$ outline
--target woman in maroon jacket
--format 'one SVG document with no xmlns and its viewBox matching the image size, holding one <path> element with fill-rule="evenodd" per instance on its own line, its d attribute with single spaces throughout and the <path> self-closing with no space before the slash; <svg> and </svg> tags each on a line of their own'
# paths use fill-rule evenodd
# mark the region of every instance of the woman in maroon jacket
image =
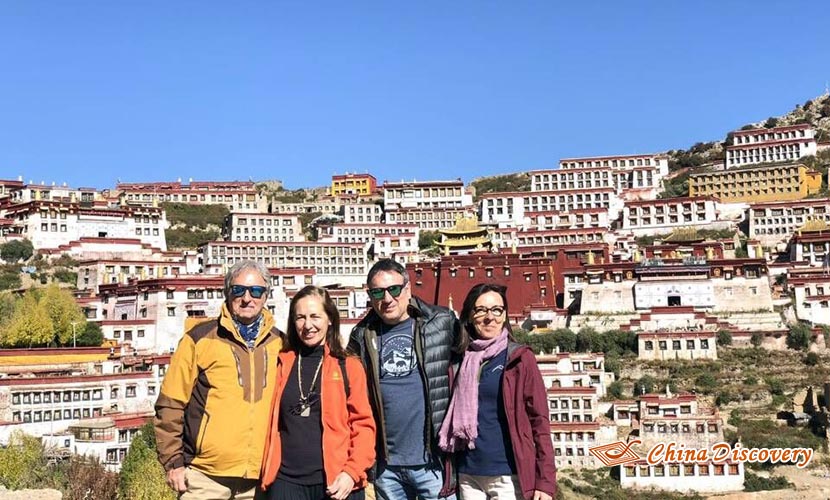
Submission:
<svg viewBox="0 0 830 500">
<path fill-rule="evenodd" d="M 439 445 L 446 451 L 457 452 L 459 494 L 462 500 L 494 499 L 549 500 L 556 495 L 556 473 L 550 431 L 549 411 L 545 387 L 533 353 L 528 347 L 513 342 L 507 315 L 506 287 L 492 284 L 479 284 L 472 288 L 465 299 L 460 319 L 463 325 L 457 348 L 464 357 L 455 379 L 452 401 L 440 431 Z"/>
</svg>

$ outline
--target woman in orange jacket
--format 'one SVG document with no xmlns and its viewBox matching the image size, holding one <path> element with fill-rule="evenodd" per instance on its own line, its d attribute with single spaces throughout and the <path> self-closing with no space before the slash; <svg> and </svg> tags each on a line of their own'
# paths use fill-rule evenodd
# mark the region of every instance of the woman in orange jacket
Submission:
<svg viewBox="0 0 830 500">
<path fill-rule="evenodd" d="M 306 286 L 290 302 L 285 351 L 280 353 L 277 365 L 277 379 L 261 479 L 269 500 L 284 500 L 363 499 L 368 470 L 375 461 L 375 424 L 368 398 L 365 370 L 358 358 L 347 355 L 340 341 L 338 310 L 326 290 L 315 286 Z"/>
</svg>

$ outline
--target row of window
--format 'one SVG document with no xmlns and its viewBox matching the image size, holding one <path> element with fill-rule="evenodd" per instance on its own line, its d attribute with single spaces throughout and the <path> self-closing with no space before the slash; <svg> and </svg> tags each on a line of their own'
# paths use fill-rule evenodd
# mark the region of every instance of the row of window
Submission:
<svg viewBox="0 0 830 500">
<path fill-rule="evenodd" d="M 134 201 L 151 201 L 155 198 L 161 201 L 180 201 L 184 202 L 191 201 L 199 201 L 204 202 L 208 201 L 216 203 L 227 202 L 234 202 L 238 200 L 256 201 L 256 194 L 247 194 L 243 191 L 242 193 L 221 195 L 213 194 L 209 195 L 209 200 L 205 194 L 146 194 L 148 193 L 141 194 L 127 193 L 127 199 Z"/>
<path fill-rule="evenodd" d="M 82 418 L 93 418 L 102 416 L 103 407 L 81 408 L 54 410 L 12 411 L 12 422 L 21 423 L 28 423 L 47 422 L 67 420 L 78 420 Z"/>
<path fill-rule="evenodd" d="M 547 235 L 543 236 L 518 236 L 518 246 L 547 245 L 555 245 L 603 241 L 603 233 L 599 232 L 586 232 L 579 234 Z"/>
<path fill-rule="evenodd" d="M 593 422 L 594 420 L 592 414 L 583 414 L 585 415 L 576 414 L 572 415 L 568 413 L 563 413 L 559 414 L 550 412 L 552 413 L 549 414 L 551 422 L 562 422 L 566 423 L 571 422 L 577 423 L 586 422 Z"/>
<path fill-rule="evenodd" d="M 427 210 L 423 211 L 411 211 L 399 212 L 391 211 L 387 213 L 387 220 L 389 224 L 395 223 L 408 222 L 446 221 L 450 221 L 454 225 L 457 217 L 466 215 L 468 213 L 464 210 Z"/>
<path fill-rule="evenodd" d="M 558 409 L 556 408 L 566 409 L 570 408 L 575 409 L 592 409 L 592 403 L 590 399 L 558 399 L 550 399 L 549 402 L 550 409 Z"/>
<path fill-rule="evenodd" d="M 827 207 L 823 206 L 817 206 L 812 208 L 812 212 L 810 208 L 796 207 L 784 209 L 769 209 L 769 214 L 767 213 L 768 209 L 761 208 L 753 211 L 753 218 L 772 217 L 776 217 L 786 215 L 793 215 L 797 216 L 801 215 L 822 214 L 827 214 Z M 791 218 L 789 222 L 793 222 Z M 796 222 L 800 222 L 799 218 Z"/>
<path fill-rule="evenodd" d="M 246 256 L 261 256 L 265 255 L 286 256 L 358 256 L 362 253 L 362 249 L 349 247 L 326 245 L 314 246 L 308 245 L 300 246 L 278 245 L 252 248 L 239 246 L 216 245 L 212 248 L 215 254 L 219 256 L 231 255 Z"/>
<path fill-rule="evenodd" d="M 101 400 L 103 396 L 103 389 L 92 389 L 88 390 L 43 391 L 12 392 L 12 405 L 29 404 L 48 404 L 64 402 L 80 401 Z"/>
<path fill-rule="evenodd" d="M 644 433 L 651 433 L 656 432 L 660 434 L 666 434 L 670 433 L 675 434 L 681 433 L 688 434 L 692 434 L 692 423 L 685 422 L 683 423 L 660 423 L 656 424 L 647 422 L 642 425 Z M 707 424 L 699 422 L 695 424 L 695 432 L 699 434 L 709 432 L 707 433 L 713 434 L 718 433 L 718 424 L 713 422 Z"/>
<path fill-rule="evenodd" d="M 259 234 L 298 234 L 298 231 L 294 231 L 293 228 L 287 227 L 279 228 L 275 228 L 272 232 L 270 227 L 260 227 L 259 230 Z M 236 227 L 236 235 L 251 234 L 257 234 L 256 229 L 257 228 L 253 228 L 249 231 L 247 227 Z"/>
<path fill-rule="evenodd" d="M 683 464 L 681 469 L 681 464 L 672 464 L 668 465 L 653 465 L 655 466 L 643 465 L 639 466 L 627 465 L 623 468 L 625 477 L 665 477 L 667 473 L 671 477 L 680 477 L 682 468 L 683 471 L 682 476 L 688 477 L 701 476 L 710 476 L 739 475 L 739 465 L 735 464 Z"/>
<path fill-rule="evenodd" d="M 103 389 L 99 388 L 97 389 L 75 390 L 51 391 L 36 391 L 16 392 L 12 393 L 12 405 L 18 405 L 56 404 L 63 402 L 92 401 L 103 400 Z M 125 396 L 129 398 L 136 397 L 136 385 L 131 384 L 126 386 Z M 118 399 L 120 392 L 119 386 L 113 386 L 110 390 L 110 399 Z M 155 385 L 148 385 L 148 395 L 155 395 L 156 389 Z"/>
<path fill-rule="evenodd" d="M 699 349 L 709 349 L 709 339 L 687 339 L 685 345 L 687 350 L 696 350 L 696 340 L 699 340 Z M 682 340 L 673 340 L 671 344 L 671 350 L 682 350 Z M 668 350 L 668 341 L 662 340 L 658 342 L 658 350 Z M 654 349 L 654 342 L 650 340 L 644 341 L 644 348 L 648 351 Z"/>
<path fill-rule="evenodd" d="M 298 222 L 298 218 L 294 217 L 275 219 L 272 217 L 267 218 L 251 218 L 250 220 L 251 226 L 272 226 L 272 220 L 274 226 L 278 226 L 281 220 L 283 226 L 291 226 Z M 248 219 L 240 217 L 236 221 L 236 225 L 243 226 L 248 225 Z"/>
<path fill-rule="evenodd" d="M 741 144 L 756 143 L 770 141 L 776 141 L 790 139 L 802 138 L 807 137 L 806 130 L 802 129 L 800 130 L 776 131 L 767 131 L 755 134 L 735 134 L 733 137 L 733 144 Z"/>
<path fill-rule="evenodd" d="M 560 168 L 581 168 L 616 167 L 651 166 L 652 158 L 650 157 L 643 157 L 641 158 L 617 159 L 590 160 L 572 161 L 568 162 L 564 161 L 560 162 Z M 654 164 L 659 166 L 659 160 L 654 159 Z"/>
<path fill-rule="evenodd" d="M 239 261 L 252 260 L 259 262 L 269 267 L 280 267 L 305 268 L 310 267 L 315 269 L 317 273 L 326 275 L 335 274 L 344 275 L 365 274 L 366 270 L 365 265 L 361 263 L 362 259 L 346 259 L 350 262 L 356 262 L 351 266 L 325 266 L 320 264 L 331 262 L 324 259 L 318 259 L 315 261 L 306 259 L 302 260 L 296 260 L 284 259 L 276 260 L 271 258 L 255 257 L 240 258 L 232 257 L 228 257 L 225 259 L 213 259 L 210 263 L 214 265 L 221 265 L 227 263 L 229 267 Z M 286 285 L 291 284 L 286 282 Z"/>
<path fill-rule="evenodd" d="M 458 197 L 462 196 L 462 190 L 461 186 L 456 188 L 432 188 L 410 189 L 385 189 L 384 196 L 386 199 L 419 198 L 453 197 Z"/>
</svg>

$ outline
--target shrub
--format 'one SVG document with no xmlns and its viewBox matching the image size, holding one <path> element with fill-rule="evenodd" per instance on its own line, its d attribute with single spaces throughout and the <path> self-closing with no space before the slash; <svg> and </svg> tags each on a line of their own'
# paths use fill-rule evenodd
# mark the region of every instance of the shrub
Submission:
<svg viewBox="0 0 830 500">
<path fill-rule="evenodd" d="M 20 274 L 16 272 L 2 272 L 0 275 L 0 290 L 8 290 L 17 289 L 21 288 L 22 284 Z"/>
<path fill-rule="evenodd" d="M 815 366 L 819 364 L 820 359 L 817 353 L 813 352 L 809 352 L 804 359 L 804 363 L 808 366 Z"/>
<path fill-rule="evenodd" d="M 741 397 L 733 392 L 729 390 L 722 390 L 718 392 L 714 403 L 718 406 L 722 406 L 734 401 L 740 401 Z"/>
<path fill-rule="evenodd" d="M 0 483 L 10 490 L 39 487 L 46 473 L 44 451 L 39 439 L 25 434 L 19 431 L 15 431 L 11 435 L 8 446 L 0 449 Z"/>
<path fill-rule="evenodd" d="M 760 347 L 763 341 L 763 335 L 758 332 L 756 332 L 751 335 L 750 342 L 750 344 L 755 347 Z"/>
<path fill-rule="evenodd" d="M 608 396 L 615 399 L 619 399 L 623 398 L 623 387 L 621 381 L 614 381 L 608 386 L 607 391 Z"/>
<path fill-rule="evenodd" d="M 789 329 L 786 341 L 788 348 L 795 350 L 806 350 L 808 349 L 812 333 L 809 327 L 802 323 L 798 323 Z"/>
<path fill-rule="evenodd" d="M 718 383 L 714 376 L 710 372 L 705 372 L 695 379 L 695 385 L 697 389 L 705 394 L 710 394 L 718 384 Z"/>
<path fill-rule="evenodd" d="M 109 471 L 97 460 L 76 456 L 72 456 L 65 466 L 67 482 L 62 488 L 65 500 L 87 500 L 91 498 L 98 500 L 118 500 L 118 474 Z"/>
<path fill-rule="evenodd" d="M 788 489 L 793 487 L 793 484 L 788 481 L 784 476 L 775 476 L 767 478 L 762 476 L 759 476 L 747 470 L 745 473 L 744 487 L 746 492 L 764 491 L 771 490 Z"/>
<path fill-rule="evenodd" d="M 720 346 L 727 346 L 732 344 L 732 337 L 729 331 L 725 330 L 719 330 L 717 338 L 717 344 Z"/>
<path fill-rule="evenodd" d="M 768 386 L 770 393 L 774 395 L 783 395 L 784 390 L 784 386 L 783 382 L 779 379 L 775 377 L 768 377 L 765 381 Z"/>
<path fill-rule="evenodd" d="M 61 282 L 66 283 L 73 284 L 77 283 L 77 273 L 66 269 L 61 268 L 54 271 L 53 275 L 55 279 Z"/>
<path fill-rule="evenodd" d="M 152 423 L 146 423 L 134 438 L 122 465 L 118 488 L 121 498 L 125 499 L 146 500 L 175 500 L 176 496 L 166 484 L 164 471 L 156 457 L 156 446 Z"/>
</svg>

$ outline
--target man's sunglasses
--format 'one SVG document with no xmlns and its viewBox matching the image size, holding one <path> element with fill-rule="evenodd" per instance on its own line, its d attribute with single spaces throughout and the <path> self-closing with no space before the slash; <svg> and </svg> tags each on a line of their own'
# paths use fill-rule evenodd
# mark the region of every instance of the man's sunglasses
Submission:
<svg viewBox="0 0 830 500">
<path fill-rule="evenodd" d="M 399 296 L 406 285 L 404 284 L 397 284 L 382 288 L 372 288 L 368 289 L 368 294 L 372 300 L 382 300 L 387 292 L 389 293 L 391 297 L 395 298 Z"/>
<path fill-rule="evenodd" d="M 267 290 L 267 286 L 254 286 L 236 285 L 232 285 L 230 290 L 233 297 L 242 297 L 245 295 L 246 291 L 249 292 L 252 298 L 257 299 L 261 298 Z"/>
</svg>

